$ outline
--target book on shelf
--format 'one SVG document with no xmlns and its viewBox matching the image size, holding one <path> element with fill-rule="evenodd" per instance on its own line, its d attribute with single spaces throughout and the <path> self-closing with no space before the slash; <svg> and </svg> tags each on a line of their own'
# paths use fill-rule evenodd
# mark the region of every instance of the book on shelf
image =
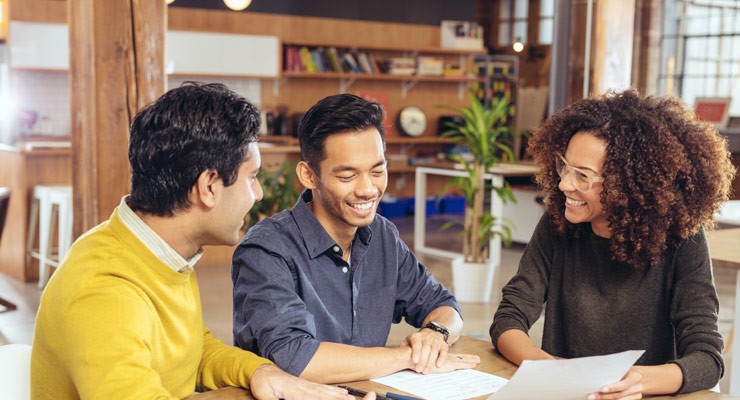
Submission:
<svg viewBox="0 0 740 400">
<path fill-rule="evenodd" d="M 363 52 L 359 52 L 357 56 L 358 61 L 359 65 L 364 73 L 370 74 L 374 73 L 373 72 L 367 53 Z"/>
<path fill-rule="evenodd" d="M 294 46 L 285 46 L 285 71 L 301 71 L 300 57 L 298 54 L 298 49 Z"/>
<path fill-rule="evenodd" d="M 343 64 L 345 68 L 345 71 L 355 73 L 362 73 L 362 71 L 358 64 L 358 63 L 354 55 L 350 52 L 347 52 L 342 55 Z"/>
<path fill-rule="evenodd" d="M 301 70 L 307 72 L 317 72 L 316 66 L 313 62 L 312 55 L 310 51 L 307 47 L 304 46 L 299 49 L 300 58 L 302 67 Z"/>
<path fill-rule="evenodd" d="M 416 71 L 416 62 L 414 58 L 402 57 L 393 57 L 386 60 L 386 73 L 393 75 L 413 75 Z"/>
<path fill-rule="evenodd" d="M 315 67 L 316 72 L 322 72 L 324 71 L 324 67 L 318 51 L 314 50 L 310 52 L 313 64 Z"/>
<path fill-rule="evenodd" d="M 368 56 L 369 63 L 373 74 L 378 74 L 382 72 L 378 67 L 378 63 L 375 59 L 372 53 L 369 53 Z"/>
<path fill-rule="evenodd" d="M 417 69 L 416 74 L 422 76 L 442 76 L 444 71 L 442 59 L 437 57 L 417 57 Z"/>
<path fill-rule="evenodd" d="M 328 59 L 333 71 L 336 72 L 343 72 L 343 69 L 341 65 L 339 53 L 335 47 L 330 47 L 327 52 Z"/>
<path fill-rule="evenodd" d="M 446 64 L 444 65 L 443 74 L 444 76 L 455 77 L 460 77 L 465 76 L 465 72 L 461 67 L 459 64 Z"/>
</svg>

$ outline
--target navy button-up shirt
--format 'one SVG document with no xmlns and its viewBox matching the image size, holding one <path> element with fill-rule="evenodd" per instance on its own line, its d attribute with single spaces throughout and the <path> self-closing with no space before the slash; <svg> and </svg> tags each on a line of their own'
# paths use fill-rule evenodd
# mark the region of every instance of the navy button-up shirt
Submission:
<svg viewBox="0 0 740 400">
<path fill-rule="evenodd" d="M 317 350 L 320 342 L 333 342 L 366 347 L 385 346 L 391 325 L 404 319 L 417 328 L 432 310 L 442 306 L 451 306 L 460 312 L 453 295 L 434 279 L 418 261 L 401 239 L 395 226 L 382 216 L 377 215 L 369 226 L 359 228 L 351 247 L 350 264 L 342 260 L 342 250 L 324 229 L 307 205 L 311 200 L 311 190 L 306 190 L 293 208 L 262 221 L 252 228 L 242 240 L 233 257 L 231 274 L 234 285 L 234 319 L 233 330 L 236 345 L 271 359 L 281 368 L 294 375 L 300 375 Z"/>
</svg>

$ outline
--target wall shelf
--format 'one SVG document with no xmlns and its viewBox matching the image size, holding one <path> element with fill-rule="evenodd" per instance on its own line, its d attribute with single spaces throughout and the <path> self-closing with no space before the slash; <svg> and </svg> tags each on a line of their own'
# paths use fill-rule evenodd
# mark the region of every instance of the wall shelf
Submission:
<svg viewBox="0 0 740 400">
<path fill-rule="evenodd" d="M 284 46 L 292 45 L 293 46 L 300 46 L 313 47 L 317 46 L 343 48 L 362 50 L 400 52 L 411 52 L 436 55 L 475 55 L 486 54 L 485 50 L 454 49 L 444 48 L 433 46 L 399 46 L 377 45 L 359 45 L 351 43 L 333 42 L 323 42 L 319 43 L 311 41 L 290 40 L 283 43 Z"/>
<path fill-rule="evenodd" d="M 482 82 L 470 70 L 472 57 L 486 53 L 482 50 L 449 49 L 436 47 L 416 47 L 376 46 L 372 45 L 360 46 L 344 43 L 296 41 L 285 41 L 283 45 L 283 66 L 281 75 L 273 87 L 273 92 L 277 96 L 282 85 L 289 79 L 333 79 L 339 82 L 339 92 L 346 92 L 357 80 L 398 81 L 401 85 L 401 98 L 405 99 L 409 92 L 420 82 L 453 83 L 458 84 L 458 96 L 462 99 L 467 84 L 473 82 Z M 394 58 L 413 59 L 413 65 L 404 67 L 402 73 L 390 73 L 387 69 L 386 61 Z M 435 63 L 426 64 L 429 73 L 440 72 L 440 75 L 426 74 L 415 75 L 422 56 L 438 61 L 439 71 L 429 66 Z M 450 64 L 457 65 L 459 73 L 444 75 L 442 66 Z"/>
</svg>

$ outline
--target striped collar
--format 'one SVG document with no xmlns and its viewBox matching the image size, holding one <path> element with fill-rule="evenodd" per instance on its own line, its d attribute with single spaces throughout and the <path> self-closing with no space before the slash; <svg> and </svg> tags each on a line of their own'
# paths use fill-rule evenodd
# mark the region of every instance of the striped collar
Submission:
<svg viewBox="0 0 740 400">
<path fill-rule="evenodd" d="M 192 272 L 195 265 L 204 253 L 201 247 L 193 257 L 186 259 L 178 253 L 155 232 L 127 205 L 126 200 L 128 196 L 124 196 L 119 206 L 119 216 L 126 227 L 140 240 L 164 263 L 175 271 L 182 273 L 188 273 Z"/>
</svg>

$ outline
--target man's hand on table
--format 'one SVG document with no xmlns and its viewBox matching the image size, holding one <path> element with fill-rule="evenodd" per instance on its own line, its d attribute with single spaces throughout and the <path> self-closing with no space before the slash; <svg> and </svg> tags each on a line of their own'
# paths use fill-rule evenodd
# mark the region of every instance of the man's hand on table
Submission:
<svg viewBox="0 0 740 400">
<path fill-rule="evenodd" d="M 416 372 L 426 374 L 447 372 L 459 369 L 467 369 L 474 368 L 481 361 L 477 355 L 459 354 L 448 353 L 449 346 L 445 341 L 443 335 L 438 332 L 427 329 L 423 329 L 407 336 L 401 346 L 411 347 L 411 353 L 410 368 Z"/>
<path fill-rule="evenodd" d="M 263 400 L 275 400 L 279 399 L 292 400 L 336 399 L 337 400 L 353 400 L 356 398 L 348 394 L 347 390 L 333 386 L 314 383 L 291 375 L 283 371 L 274 365 L 268 364 L 264 364 L 258 368 L 252 375 L 250 383 L 250 389 L 252 394 L 256 399 Z M 375 400 L 376 396 L 373 391 L 363 398 L 366 400 Z"/>
</svg>

